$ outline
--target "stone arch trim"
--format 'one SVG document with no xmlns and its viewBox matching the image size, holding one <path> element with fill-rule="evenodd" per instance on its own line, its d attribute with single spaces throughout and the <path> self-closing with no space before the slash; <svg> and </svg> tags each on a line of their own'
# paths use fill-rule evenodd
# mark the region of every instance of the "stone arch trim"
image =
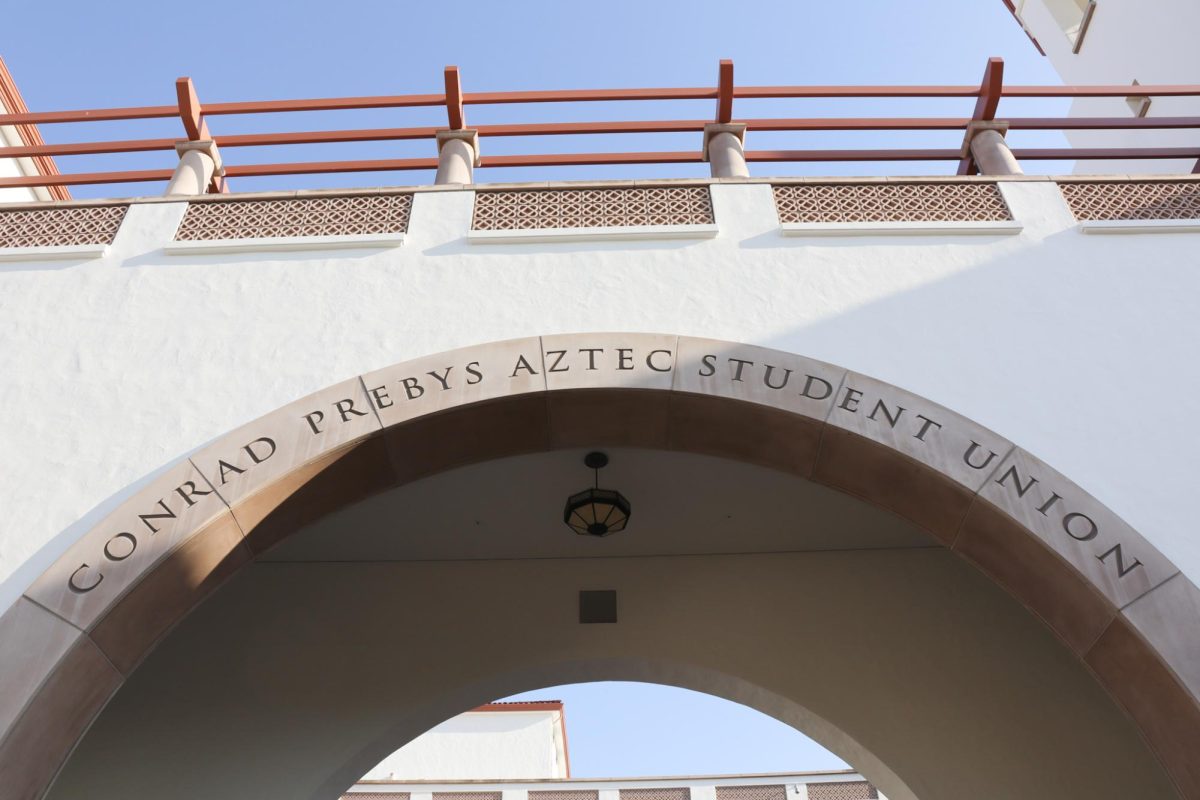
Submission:
<svg viewBox="0 0 1200 800">
<path fill-rule="evenodd" d="M 417 359 L 336 384 L 247 424 L 169 468 L 71 546 L 0 619 L 0 773 L 14 798 L 40 798 L 86 728 L 158 640 L 223 580 L 307 522 L 379 492 L 456 466 L 539 450 L 596 445 L 660 448 L 721 456 L 779 469 L 849 493 L 917 524 L 991 577 L 1047 624 L 1129 714 L 1186 799 L 1200 797 L 1200 590 L 1139 534 L 1086 492 L 1026 451 L 954 412 L 893 386 L 819 361 L 749 345 L 659 334 L 572 334 L 505 341 Z"/>
</svg>

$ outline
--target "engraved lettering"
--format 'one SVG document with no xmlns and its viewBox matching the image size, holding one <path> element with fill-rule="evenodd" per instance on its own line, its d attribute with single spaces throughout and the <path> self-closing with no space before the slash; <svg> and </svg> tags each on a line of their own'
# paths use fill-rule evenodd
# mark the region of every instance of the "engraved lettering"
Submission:
<svg viewBox="0 0 1200 800">
<path fill-rule="evenodd" d="M 354 408 L 354 401 L 351 399 L 343 399 L 335 402 L 335 407 L 338 412 L 343 422 L 349 422 L 349 415 L 362 416 L 367 416 L 368 412 L 362 411 Z"/>
<path fill-rule="evenodd" d="M 670 356 L 671 358 L 671 350 L 657 349 L 650 351 L 646 358 L 646 365 L 650 370 L 658 372 L 669 372 L 671 369 Z M 668 364 L 664 367 L 657 367 L 654 362 L 654 357 L 659 354 L 665 354 L 668 358 Z"/>
<path fill-rule="evenodd" d="M 878 400 L 868 418 L 874 421 L 876 420 L 876 414 L 881 411 L 889 424 L 890 427 L 894 429 L 897 423 L 906 409 L 898 404 L 895 417 L 892 416 L 882 399 Z"/>
<path fill-rule="evenodd" d="M 220 473 L 219 478 L 222 485 L 226 484 L 228 481 L 227 474 L 230 473 L 240 474 L 245 472 L 245 470 L 234 465 L 228 463 L 223 460 L 219 460 L 218 464 Z"/>
<path fill-rule="evenodd" d="M 155 513 L 139 514 L 138 517 L 151 533 L 157 533 L 159 529 L 152 522 L 152 520 L 169 519 L 176 519 L 176 514 L 166 504 L 161 498 L 158 502 L 158 506 L 162 509 L 162 513 Z"/>
<path fill-rule="evenodd" d="M 854 413 L 857 411 L 859 399 L 861 399 L 863 392 L 847 387 L 842 401 L 839 405 L 840 408 Z"/>
<path fill-rule="evenodd" d="M 728 358 L 729 363 L 737 365 L 733 372 L 732 380 L 736 382 L 741 382 L 743 370 L 746 365 L 753 365 L 755 362 L 746 360 L 734 358 Z"/>
<path fill-rule="evenodd" d="M 1085 514 L 1078 512 L 1071 512 L 1064 516 L 1062 522 L 1062 526 L 1067 534 L 1078 541 L 1087 541 L 1095 538 L 1098 534 L 1098 528 L 1095 522 Z M 1075 520 L 1083 520 L 1086 527 L 1084 532 L 1080 534 L 1072 530 L 1072 522 Z"/>
<path fill-rule="evenodd" d="M 416 377 L 409 377 L 402 379 L 401 383 L 409 400 L 413 400 L 420 397 L 424 394 L 424 389 L 420 384 Z"/>
<path fill-rule="evenodd" d="M 769 388 L 779 390 L 785 388 L 792 373 L 791 369 L 785 368 L 782 380 L 778 385 L 772 384 L 771 377 L 775 367 L 772 365 L 764 364 L 764 384 Z"/>
<path fill-rule="evenodd" d="M 1122 549 L 1122 545 L 1119 542 L 1107 551 L 1097 556 L 1097 559 L 1102 562 L 1106 562 L 1107 558 L 1115 553 L 1118 574 L 1118 578 L 1123 578 L 1135 568 L 1143 566 L 1141 561 L 1135 558 L 1127 567 L 1125 563 Z"/>
<path fill-rule="evenodd" d="M 430 371 L 426 373 L 432 377 L 440 383 L 443 391 L 451 389 L 448 382 L 448 377 L 452 369 L 452 365 L 445 368 L 443 373 L 439 375 L 436 371 Z"/>
<path fill-rule="evenodd" d="M 515 378 L 518 372 L 523 370 L 528 372 L 531 375 L 538 375 L 537 371 L 532 367 L 523 355 L 519 355 L 518 359 L 513 371 L 510 375 L 510 378 Z"/>
<path fill-rule="evenodd" d="M 931 427 L 934 427 L 940 430 L 942 426 L 941 424 L 921 414 L 917 414 L 916 417 L 924 422 L 920 430 L 913 437 L 924 443 L 924 437 Z"/>
<path fill-rule="evenodd" d="M 82 563 L 71 575 L 68 580 L 68 585 L 70 590 L 79 594 L 83 594 L 92 590 L 102 582 L 103 578 L 103 573 L 97 573 L 96 580 L 89 585 L 84 585 L 77 580 L 80 573 L 86 571 L 91 567 L 86 563 Z"/>
<path fill-rule="evenodd" d="M 1036 509 L 1042 515 L 1046 516 L 1049 509 L 1060 500 L 1063 498 L 1056 493 L 1052 492 L 1052 497 Z"/>
<path fill-rule="evenodd" d="M 826 399 L 832 395 L 834 390 L 832 385 L 827 381 L 814 375 L 806 375 L 806 381 L 803 389 L 800 394 L 804 397 L 818 401 Z M 821 384 L 825 392 L 819 396 L 812 394 L 811 390 L 814 384 Z"/>
<path fill-rule="evenodd" d="M 604 353 L 604 348 L 580 348 L 579 352 L 588 354 L 589 365 L 587 368 L 588 371 L 593 371 L 597 369 L 595 362 L 595 353 Z"/>
<path fill-rule="evenodd" d="M 974 464 L 971 459 L 972 454 L 982 446 L 979 443 L 972 440 L 970 446 L 964 454 L 963 459 L 964 463 L 973 469 L 980 470 L 987 468 L 994 459 L 999 455 L 993 451 L 988 451 L 989 454 L 982 464 Z"/>
<path fill-rule="evenodd" d="M 386 386 L 382 385 L 369 390 L 370 395 L 377 409 L 382 409 L 387 408 L 394 405 L 386 391 Z"/>
<path fill-rule="evenodd" d="M 174 491 L 184 500 L 188 507 L 194 506 L 196 502 L 195 497 L 212 494 L 212 490 L 199 490 L 194 481 L 185 481 Z"/>
<path fill-rule="evenodd" d="M 259 464 L 273 456 L 276 451 L 276 444 L 270 437 L 260 437 L 242 448 L 250 457 L 255 464 Z M 254 451 L 255 444 L 262 444 L 267 446 L 270 450 L 264 455 L 260 455 Z"/>
<path fill-rule="evenodd" d="M 111 561 L 118 562 L 124 560 L 133 554 L 137 547 L 137 539 L 131 534 L 127 532 L 121 532 L 110 538 L 106 543 L 103 549 L 105 557 Z M 114 549 L 114 542 L 124 541 L 128 544 Z"/>
<path fill-rule="evenodd" d="M 1015 488 L 1019 497 L 1023 497 L 1039 480 L 1031 476 L 1027 484 L 1021 485 L 1020 478 L 1016 470 L 1016 466 L 1013 465 L 995 482 L 1001 485 L 1005 485 L 1005 480 L 1011 476 L 1014 480 Z"/>
</svg>

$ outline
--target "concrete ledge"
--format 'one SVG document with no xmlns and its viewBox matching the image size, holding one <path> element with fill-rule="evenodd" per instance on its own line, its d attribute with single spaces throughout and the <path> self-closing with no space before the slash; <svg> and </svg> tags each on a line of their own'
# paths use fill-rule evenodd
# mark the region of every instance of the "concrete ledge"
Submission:
<svg viewBox="0 0 1200 800">
<path fill-rule="evenodd" d="M 71 245 L 40 247 L 26 247 L 0 248 L 0 262 L 90 259 L 102 258 L 108 252 L 108 245 L 102 244 L 88 244 L 86 245 Z"/>
<path fill-rule="evenodd" d="M 639 226 L 497 230 L 473 230 L 468 233 L 468 242 L 472 244 L 507 244 L 542 243 L 560 241 L 581 242 L 611 240 L 706 239 L 716 237 L 719 229 L 715 223 L 695 225 Z"/>
<path fill-rule="evenodd" d="M 219 240 L 195 240 L 173 241 L 164 245 L 164 251 L 169 255 L 192 255 L 222 253 L 243 253 L 366 248 L 390 248 L 402 246 L 407 235 L 403 233 L 330 236 L 279 237 Z"/>
<path fill-rule="evenodd" d="M 1149 233 L 1195 233 L 1200 232 L 1200 219 L 1165 219 L 1161 220 L 1089 220 L 1080 222 L 1079 227 L 1083 233 L 1094 234 Z"/>
<path fill-rule="evenodd" d="M 899 222 L 781 223 L 781 230 L 784 236 L 794 237 L 803 236 L 858 236 L 881 235 L 1005 235 L 1018 233 L 1024 228 L 1020 222 L 1011 221 L 954 222 L 922 221 Z"/>
</svg>

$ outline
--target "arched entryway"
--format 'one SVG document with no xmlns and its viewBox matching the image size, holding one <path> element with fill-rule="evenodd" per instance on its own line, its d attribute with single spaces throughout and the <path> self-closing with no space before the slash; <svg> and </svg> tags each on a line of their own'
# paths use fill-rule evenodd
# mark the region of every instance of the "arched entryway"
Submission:
<svg viewBox="0 0 1200 800">
<path fill-rule="evenodd" d="M 1103 688 L 1144 738 L 1183 797 L 1200 797 L 1200 719 L 1189 652 L 1197 626 L 1196 588 L 1153 547 L 1099 503 L 1036 458 L 969 420 L 894 387 L 798 356 L 737 344 L 659 335 L 597 334 L 537 338 L 498 343 L 405 363 L 331 387 L 233 432 L 162 475 L 79 541 L 0 622 L 0 647 L 21 655 L 4 663 L 6 737 L 0 745 L 0 765 L 21 797 L 40 797 L 76 743 L 121 686 L 139 681 L 138 667 L 163 636 L 221 583 L 238 574 L 197 616 L 197 626 L 218 617 L 222 602 L 250 586 L 248 564 L 262 572 L 276 546 L 355 504 L 461 468 L 600 446 L 649 453 L 685 454 L 779 474 L 868 505 L 928 538 L 924 547 L 945 572 L 925 589 L 958 580 L 980 604 L 1002 589 L 1028 609 L 1020 637 L 1051 629 L 1059 640 L 1043 654 L 1042 676 L 1061 668 L 1061 682 L 1085 693 Z M 935 797 L 945 790 L 906 766 L 902 775 L 876 745 L 847 754 L 884 784 Z M 411 725 L 434 725 L 441 716 L 522 686 L 479 687 L 463 676 L 461 706 L 430 701 L 427 720 L 414 710 Z M 664 652 L 659 660 L 775 693 L 767 676 L 750 677 L 734 667 Z M 1001 605 L 955 635 L 988 642 Z M 779 596 L 764 619 L 786 623 L 788 603 L 814 601 L 802 595 Z M 826 739 L 862 725 L 829 718 Z M 530 671 L 559 662 L 534 647 Z M 711 620 L 713 631 L 740 632 L 732 618 Z M 746 569 L 778 570 L 785 557 L 778 555 Z M 906 575 L 893 591 L 916 591 L 923 583 Z M 828 597 L 831 620 L 838 604 L 850 606 L 850 594 Z M 589 665 L 604 663 L 596 650 L 577 660 Z M 341 759 L 349 771 L 366 752 Z M 747 607 L 760 607 L 761 596 L 746 596 Z M 854 750 L 856 737 L 847 737 L 839 749 Z M 346 775 L 333 769 L 328 790 Z"/>
</svg>

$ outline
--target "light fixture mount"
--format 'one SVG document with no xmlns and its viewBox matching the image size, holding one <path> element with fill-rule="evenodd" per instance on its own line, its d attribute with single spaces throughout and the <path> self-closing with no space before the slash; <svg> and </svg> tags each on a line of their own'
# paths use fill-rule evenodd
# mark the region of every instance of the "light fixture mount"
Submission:
<svg viewBox="0 0 1200 800">
<path fill-rule="evenodd" d="M 609 463 L 608 457 L 604 452 L 594 451 L 587 454 L 584 459 L 584 465 L 595 472 L 594 486 L 572 495 L 568 498 L 563 514 L 563 521 L 578 535 L 600 538 L 624 530 L 631 515 L 631 503 L 617 490 L 599 488 L 598 471 Z"/>
</svg>

